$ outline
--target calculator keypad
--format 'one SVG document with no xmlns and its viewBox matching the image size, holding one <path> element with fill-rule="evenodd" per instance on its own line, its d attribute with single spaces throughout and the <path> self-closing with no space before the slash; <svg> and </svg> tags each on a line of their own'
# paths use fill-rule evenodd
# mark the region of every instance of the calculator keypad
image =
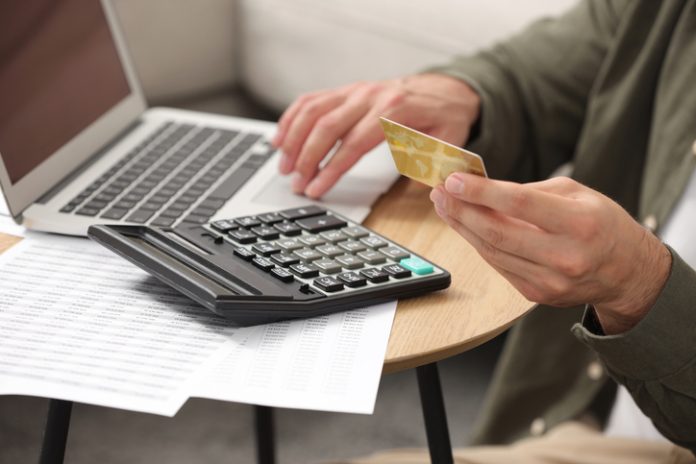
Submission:
<svg viewBox="0 0 696 464">
<path fill-rule="evenodd" d="M 220 241 L 233 244 L 233 255 L 268 273 L 275 279 L 289 284 L 298 281 L 303 285 L 308 285 L 326 294 L 357 291 L 367 287 L 387 285 L 401 280 L 422 278 L 433 273 L 444 272 L 421 258 L 413 255 L 364 227 L 346 220 L 318 206 L 310 206 L 252 216 L 219 220 L 213 222 L 204 227 L 217 236 Z"/>
</svg>

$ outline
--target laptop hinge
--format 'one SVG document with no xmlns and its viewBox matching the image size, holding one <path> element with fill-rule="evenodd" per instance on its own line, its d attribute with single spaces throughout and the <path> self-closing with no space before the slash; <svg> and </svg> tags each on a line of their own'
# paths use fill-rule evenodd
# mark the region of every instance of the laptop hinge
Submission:
<svg viewBox="0 0 696 464">
<path fill-rule="evenodd" d="M 59 181 L 47 192 L 34 202 L 40 204 L 45 204 L 51 200 L 54 196 L 92 165 L 96 162 L 124 138 L 140 126 L 143 122 L 140 117 L 112 138 L 101 148 L 69 174 Z"/>
</svg>

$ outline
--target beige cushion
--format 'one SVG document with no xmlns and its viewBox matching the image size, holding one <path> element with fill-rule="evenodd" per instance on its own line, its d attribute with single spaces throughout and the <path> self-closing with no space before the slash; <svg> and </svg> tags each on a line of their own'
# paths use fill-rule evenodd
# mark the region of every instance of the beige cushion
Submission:
<svg viewBox="0 0 696 464">
<path fill-rule="evenodd" d="M 457 53 L 468 53 L 508 35 L 541 15 L 559 13 L 577 0 L 433 0 L 414 2 L 399 0 L 239 0 L 239 39 L 242 45 L 240 52 L 240 73 L 245 86 L 266 103 L 277 109 L 282 108 L 300 93 L 363 79 L 387 78 L 405 74 L 442 61 Z"/>
</svg>

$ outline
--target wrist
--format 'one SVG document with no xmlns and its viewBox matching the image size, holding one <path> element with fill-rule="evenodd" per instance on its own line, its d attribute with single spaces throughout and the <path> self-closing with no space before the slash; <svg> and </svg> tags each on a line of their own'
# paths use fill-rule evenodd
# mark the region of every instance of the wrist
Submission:
<svg viewBox="0 0 696 464">
<path fill-rule="evenodd" d="M 645 235 L 643 256 L 629 271 L 629 277 L 625 282 L 619 296 L 611 300 L 594 304 L 597 318 L 605 334 L 610 335 L 626 332 L 638 324 L 654 305 L 668 278 L 672 262 L 672 256 L 667 247 L 656 237 L 647 231 L 643 230 Z"/>
</svg>

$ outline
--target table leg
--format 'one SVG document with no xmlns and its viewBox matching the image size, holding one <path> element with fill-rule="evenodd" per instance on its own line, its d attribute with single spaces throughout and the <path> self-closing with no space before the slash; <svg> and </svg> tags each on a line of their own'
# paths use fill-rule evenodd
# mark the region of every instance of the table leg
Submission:
<svg viewBox="0 0 696 464">
<path fill-rule="evenodd" d="M 430 456 L 432 464 L 453 464 L 453 457 L 444 403 L 439 375 L 436 363 L 416 367 L 420 395 Z"/>
<path fill-rule="evenodd" d="M 48 413 L 39 463 L 42 464 L 63 464 L 67 439 L 71 415 L 72 405 L 71 401 L 56 400 L 50 399 Z"/>
<path fill-rule="evenodd" d="M 265 406 L 258 406 L 254 406 L 255 424 L 257 455 L 257 460 L 258 464 L 275 464 L 275 442 L 273 416 L 273 408 Z"/>
</svg>

